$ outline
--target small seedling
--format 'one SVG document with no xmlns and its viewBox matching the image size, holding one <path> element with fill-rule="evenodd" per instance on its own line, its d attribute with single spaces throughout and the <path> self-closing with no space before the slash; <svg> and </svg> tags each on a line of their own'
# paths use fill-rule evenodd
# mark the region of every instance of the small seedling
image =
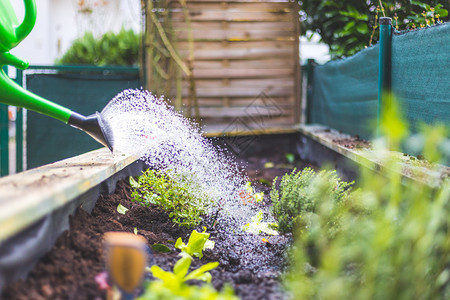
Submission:
<svg viewBox="0 0 450 300">
<path fill-rule="evenodd" d="M 263 233 L 270 235 L 278 235 L 278 231 L 276 230 L 277 226 L 277 224 L 276 223 L 266 222 L 262 222 L 263 218 L 263 212 L 259 211 L 256 215 L 251 218 L 251 222 L 243 226 L 243 231 L 244 231 L 257 235 Z"/>
<path fill-rule="evenodd" d="M 125 207 L 119 203 L 119 205 L 117 207 L 117 212 L 121 214 L 125 215 L 126 213 L 129 209 Z"/>
<path fill-rule="evenodd" d="M 201 259 L 203 255 L 202 251 L 206 249 L 210 249 L 214 248 L 215 243 L 209 239 L 210 234 L 206 232 L 206 228 L 204 228 L 204 231 L 200 233 L 195 230 L 193 230 L 191 234 L 187 246 L 182 240 L 180 236 L 177 240 L 174 246 L 187 254 L 192 257 L 197 257 Z"/>
<path fill-rule="evenodd" d="M 187 255 L 182 255 L 175 265 L 172 272 L 164 270 L 157 266 L 153 266 L 146 269 L 151 272 L 153 276 L 160 280 L 154 280 L 148 283 L 143 294 L 138 299 L 142 300 L 159 299 L 183 299 L 192 300 L 197 299 L 220 300 L 238 300 L 231 288 L 226 286 L 222 292 L 217 292 L 210 283 L 212 277 L 209 271 L 214 269 L 220 264 L 217 262 L 212 262 L 204 265 L 188 273 L 193 258 Z M 198 280 L 207 283 L 200 286 L 196 285 L 189 285 L 185 283 L 190 280 Z"/>
</svg>

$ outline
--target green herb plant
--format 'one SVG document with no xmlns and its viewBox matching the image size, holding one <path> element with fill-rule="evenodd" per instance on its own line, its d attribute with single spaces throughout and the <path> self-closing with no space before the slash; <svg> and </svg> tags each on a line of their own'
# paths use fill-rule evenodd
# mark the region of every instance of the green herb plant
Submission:
<svg viewBox="0 0 450 300">
<path fill-rule="evenodd" d="M 292 232 L 296 225 L 310 214 L 315 212 L 318 200 L 324 197 L 330 198 L 337 203 L 346 201 L 351 191 L 351 187 L 352 183 L 348 183 L 339 179 L 335 171 L 328 171 L 324 170 L 318 173 L 309 167 L 300 171 L 294 170 L 290 173 L 284 175 L 281 179 L 279 188 L 275 188 L 278 177 L 273 180 L 273 187 L 270 193 L 271 200 L 273 204 L 271 210 L 278 222 L 279 231 L 283 233 Z"/>
<path fill-rule="evenodd" d="M 160 171 L 147 169 L 137 180 L 130 176 L 130 184 L 132 188 L 131 196 L 133 201 L 137 201 L 143 206 L 147 207 L 152 204 L 156 205 L 168 212 L 170 218 L 178 225 L 188 227 L 193 227 L 199 224 L 202 219 L 202 215 L 206 214 L 206 205 L 204 200 L 191 194 L 187 186 L 182 185 L 172 179 L 166 174 Z"/>
<path fill-rule="evenodd" d="M 191 234 L 187 245 L 182 241 L 181 237 L 177 239 L 175 244 L 175 248 L 180 249 L 184 253 L 192 257 L 196 257 L 200 259 L 203 257 L 202 251 L 206 249 L 210 249 L 214 248 L 215 243 L 209 239 L 211 233 L 206 233 L 206 227 L 203 232 L 198 232 L 194 229 Z"/>
<path fill-rule="evenodd" d="M 212 262 L 204 265 L 188 273 L 192 260 L 191 256 L 183 255 L 176 263 L 173 268 L 173 272 L 165 271 L 157 266 L 151 266 L 150 271 L 157 280 L 150 281 L 146 286 L 143 294 L 138 299 L 142 300 L 165 299 L 190 299 L 195 300 L 199 299 L 210 300 L 234 300 L 239 299 L 234 294 L 232 288 L 226 288 L 221 292 L 216 291 L 211 284 L 211 274 L 207 272 L 215 268 L 220 264 L 217 262 Z M 188 285 L 186 282 L 190 280 L 198 280 L 207 283 L 200 286 L 196 285 Z"/>
<path fill-rule="evenodd" d="M 450 299 L 450 241 L 449 237 L 450 221 L 450 179 L 445 177 L 437 187 L 418 181 L 411 183 L 404 180 L 397 156 L 391 156 L 389 150 L 398 151 L 402 141 L 406 136 L 407 126 L 399 115 L 392 115 L 388 120 L 382 120 L 382 132 L 389 148 L 383 148 L 381 143 L 375 143 L 385 155 L 383 165 L 388 166 L 375 172 L 367 168 L 362 167 L 360 172 L 358 197 L 351 197 L 340 205 L 336 205 L 335 197 L 318 197 L 315 202 L 314 216 L 304 215 L 309 220 L 296 223 L 301 227 L 297 232 L 295 245 L 292 249 L 293 263 L 286 281 L 294 299 Z M 440 161 L 436 146 L 438 141 L 444 139 L 442 127 L 427 127 L 425 137 L 423 157 L 436 161 Z M 324 195 L 327 191 L 327 186 L 323 185 Z M 329 220 L 338 220 L 337 224 Z M 430 163 L 431 172 L 434 166 Z"/>
</svg>

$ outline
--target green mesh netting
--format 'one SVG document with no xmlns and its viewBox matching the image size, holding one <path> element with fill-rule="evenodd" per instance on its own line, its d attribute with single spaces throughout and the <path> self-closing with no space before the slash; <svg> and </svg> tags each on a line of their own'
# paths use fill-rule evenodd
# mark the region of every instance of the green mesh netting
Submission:
<svg viewBox="0 0 450 300">
<path fill-rule="evenodd" d="M 140 84 L 138 70 L 134 72 L 99 74 L 91 74 L 87 73 L 79 74 L 68 73 L 64 74 L 32 74 L 26 76 L 27 89 L 45 98 L 68 108 L 83 115 L 89 115 L 101 110 L 117 93 L 128 88 L 140 88 Z M 26 149 L 27 155 L 27 169 L 32 168 L 84 153 L 102 147 L 102 146 L 85 133 L 50 117 L 36 113 L 28 110 L 27 115 Z"/>
<path fill-rule="evenodd" d="M 409 121 L 411 132 L 417 132 L 420 123 L 434 124 L 441 123 L 450 126 L 450 23 L 397 35 L 393 35 L 392 44 L 392 89 L 394 93 L 398 98 L 402 108 L 403 116 Z"/>
<path fill-rule="evenodd" d="M 310 109 L 311 123 L 315 123 L 322 124 L 341 131 L 366 138 L 371 136 L 376 119 L 378 100 L 378 56 L 379 48 L 376 46 L 364 50 L 349 58 L 336 61 L 331 61 L 323 65 L 316 66 L 313 71 L 312 94 L 312 100 L 308 109 Z"/>
<path fill-rule="evenodd" d="M 399 100 L 405 118 L 410 124 L 411 133 L 416 133 L 420 123 L 434 124 L 443 123 L 449 126 L 450 105 L 450 55 L 450 23 L 400 34 L 394 34 L 392 40 L 392 90 Z M 375 132 L 376 117 L 378 104 L 378 57 L 379 47 L 375 46 L 364 50 L 349 58 L 337 61 L 332 61 L 314 68 L 311 97 L 309 108 L 310 122 L 322 124 L 350 134 L 355 134 L 367 139 L 372 138 Z"/>
</svg>

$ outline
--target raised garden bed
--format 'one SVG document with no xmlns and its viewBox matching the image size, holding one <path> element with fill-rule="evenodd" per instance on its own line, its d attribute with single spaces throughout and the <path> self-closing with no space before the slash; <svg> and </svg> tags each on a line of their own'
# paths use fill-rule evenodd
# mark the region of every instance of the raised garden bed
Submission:
<svg viewBox="0 0 450 300">
<path fill-rule="evenodd" d="M 114 194 L 101 196 L 91 214 L 81 209 L 77 209 L 76 214 L 70 217 L 70 229 L 64 232 L 57 240 L 52 250 L 39 261 L 26 280 L 20 280 L 5 287 L 1 299 L 106 299 L 106 291 L 101 289 L 95 278 L 105 270 L 103 247 L 103 233 L 111 231 L 134 232 L 136 227 L 139 234 L 145 237 L 150 245 L 159 243 L 167 245 L 170 249 L 170 253 L 153 252 L 151 263 L 160 266 L 166 270 L 171 270 L 178 259 L 179 252 L 170 241 L 174 241 L 178 238 L 187 239 L 191 230 L 176 226 L 165 212 L 155 206 L 145 208 L 130 200 L 131 189 L 127 180 L 119 181 Z M 213 250 L 205 250 L 203 260 L 193 260 L 192 268 L 196 268 L 204 263 L 218 261 L 219 267 L 211 271 L 213 287 L 220 289 L 226 283 L 230 283 L 237 295 L 243 299 L 284 299 L 285 295 L 278 279 L 286 262 L 284 252 L 291 239 L 290 235 L 271 236 L 255 235 L 243 232 L 230 233 L 223 230 L 219 223 L 214 226 L 205 222 L 208 227 L 207 232 L 211 233 L 210 239 L 216 242 Z M 266 153 L 252 153 L 242 159 L 242 165 L 257 189 L 266 192 L 265 198 L 266 206 L 270 202 L 267 194 L 270 189 L 266 184 L 272 181 L 274 177 L 282 175 L 296 167 L 300 169 L 309 165 L 300 161 L 290 165 L 282 152 L 270 154 Z M 125 215 L 119 213 L 116 208 L 120 204 L 129 209 Z"/>
</svg>

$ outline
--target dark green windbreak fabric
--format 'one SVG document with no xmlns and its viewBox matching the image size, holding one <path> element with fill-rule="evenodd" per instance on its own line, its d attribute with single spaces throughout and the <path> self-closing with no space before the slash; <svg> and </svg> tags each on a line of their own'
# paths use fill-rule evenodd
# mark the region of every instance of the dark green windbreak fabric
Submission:
<svg viewBox="0 0 450 300">
<path fill-rule="evenodd" d="M 130 88 L 140 88 L 138 69 L 134 72 L 118 73 L 102 73 L 98 74 L 86 73 L 38 74 L 26 75 L 26 83 L 27 89 L 45 98 L 86 116 L 102 110 L 110 100 L 122 90 Z M 27 155 L 27 169 L 50 163 L 84 153 L 91 150 L 97 149 L 103 146 L 83 132 L 55 119 L 31 111 L 27 111 L 26 149 Z"/>
<path fill-rule="evenodd" d="M 311 123 L 323 124 L 340 131 L 354 135 L 358 135 L 367 139 L 371 137 L 374 132 L 374 126 L 376 121 L 378 100 L 378 61 L 379 47 L 375 46 L 364 50 L 351 57 L 336 61 L 331 61 L 323 65 L 316 66 L 313 71 L 312 96 L 309 109 L 310 109 Z"/>
<path fill-rule="evenodd" d="M 392 38 L 392 90 L 402 108 L 403 117 L 408 121 L 411 133 L 417 133 L 421 123 L 432 124 L 442 123 L 450 128 L 450 23 L 435 26 L 404 33 L 394 34 Z M 312 123 L 319 123 L 350 134 L 355 134 L 367 139 L 373 138 L 375 131 L 378 102 L 378 60 L 379 46 L 364 50 L 349 58 L 336 61 L 332 61 L 314 68 L 311 97 L 308 108 Z"/>
<path fill-rule="evenodd" d="M 404 116 L 410 125 L 410 129 L 413 133 L 417 132 L 418 128 L 421 123 L 433 124 L 441 123 L 450 126 L 450 24 L 448 23 L 442 25 L 426 28 L 398 35 L 394 34 L 392 41 L 392 89 L 394 93 L 398 98 L 401 105 Z"/>
</svg>

